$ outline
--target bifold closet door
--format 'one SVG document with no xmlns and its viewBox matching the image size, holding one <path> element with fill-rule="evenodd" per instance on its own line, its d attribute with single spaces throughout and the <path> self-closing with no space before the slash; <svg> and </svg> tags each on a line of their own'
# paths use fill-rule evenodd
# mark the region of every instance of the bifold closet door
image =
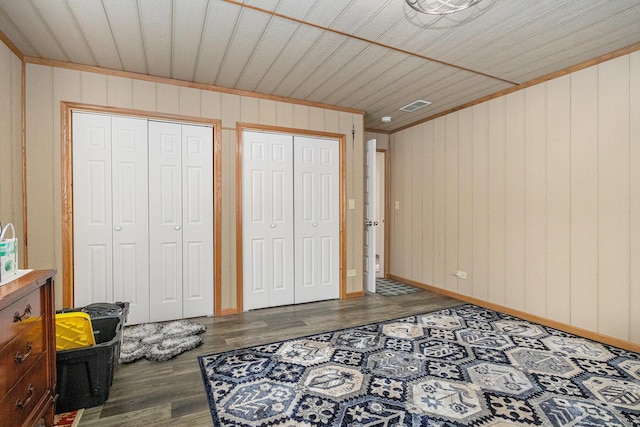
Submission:
<svg viewBox="0 0 640 427">
<path fill-rule="evenodd" d="M 295 223 L 294 227 L 295 243 L 295 303 L 300 303 L 339 298 L 339 228 L 340 224 L 339 211 L 339 145 L 337 140 L 294 136 L 294 189 Z"/>
<path fill-rule="evenodd" d="M 294 295 L 293 182 L 293 138 L 289 135 L 243 131 L 242 138 L 242 194 L 243 254 L 243 303 L 246 310 L 294 303 Z"/>
<path fill-rule="evenodd" d="M 201 126 L 149 121 L 149 208 L 150 321 L 159 321 L 213 314 L 213 163 L 212 128 Z"/>
<path fill-rule="evenodd" d="M 73 147 L 74 249 L 74 306 L 82 306 L 95 302 L 130 301 L 130 324 L 147 321 L 149 311 L 148 244 L 148 221 L 147 123 L 145 119 L 114 117 L 106 115 L 74 112 L 72 117 Z"/>
<path fill-rule="evenodd" d="M 335 140 L 268 133 L 244 131 L 242 135 L 242 158 L 243 285 L 245 310 L 328 299 L 339 298 L 339 252 L 340 248 L 339 187 L 339 142 Z"/>
</svg>

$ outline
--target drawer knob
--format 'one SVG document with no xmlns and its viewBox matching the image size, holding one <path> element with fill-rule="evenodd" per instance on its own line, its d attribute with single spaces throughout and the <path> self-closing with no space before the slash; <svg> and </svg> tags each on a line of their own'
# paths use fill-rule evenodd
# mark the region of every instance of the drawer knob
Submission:
<svg viewBox="0 0 640 427">
<path fill-rule="evenodd" d="M 15 405 L 16 409 L 23 409 L 31 400 L 33 396 L 34 392 L 33 386 L 34 385 L 30 384 L 28 389 L 27 394 L 24 399 L 25 400 L 19 399 L 17 400 Z"/>
<path fill-rule="evenodd" d="M 14 323 L 19 322 L 21 322 L 29 318 L 31 314 L 32 308 L 30 304 L 27 304 L 27 305 L 22 315 L 21 316 L 19 312 L 15 312 L 13 321 Z"/>
<path fill-rule="evenodd" d="M 17 352 L 15 357 L 14 360 L 16 364 L 19 364 L 25 361 L 30 355 L 32 351 L 33 347 L 33 343 L 29 340 L 27 343 L 27 349 L 26 347 L 27 352 L 24 354 L 19 353 L 21 352 Z"/>
</svg>

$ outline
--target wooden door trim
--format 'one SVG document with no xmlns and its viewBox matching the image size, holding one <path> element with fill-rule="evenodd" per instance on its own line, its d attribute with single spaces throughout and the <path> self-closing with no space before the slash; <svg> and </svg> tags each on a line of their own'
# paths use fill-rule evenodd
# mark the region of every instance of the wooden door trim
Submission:
<svg viewBox="0 0 640 427">
<path fill-rule="evenodd" d="M 63 307 L 74 307 L 74 282 L 73 261 L 74 257 L 73 236 L 73 176 L 72 115 L 73 111 L 99 113 L 111 115 L 128 116 L 152 120 L 157 119 L 167 120 L 184 124 L 204 124 L 213 127 L 213 160 L 214 248 L 214 314 L 219 316 L 222 312 L 221 305 L 221 250 L 222 226 L 221 221 L 222 203 L 222 174 L 221 169 L 222 139 L 221 120 L 214 119 L 112 107 L 61 101 L 61 189 L 62 211 L 62 262 L 63 268 L 62 275 Z"/>
<path fill-rule="evenodd" d="M 322 138 L 329 138 L 338 140 L 339 148 L 339 231 L 340 263 L 339 268 L 340 286 L 340 299 L 347 299 L 346 260 L 346 179 L 346 135 L 342 134 L 304 129 L 264 125 L 238 122 L 236 126 L 236 308 L 235 313 L 243 312 L 243 248 L 242 217 L 242 131 L 259 131 L 286 134 L 290 134 L 294 136 L 308 136 Z"/>
</svg>

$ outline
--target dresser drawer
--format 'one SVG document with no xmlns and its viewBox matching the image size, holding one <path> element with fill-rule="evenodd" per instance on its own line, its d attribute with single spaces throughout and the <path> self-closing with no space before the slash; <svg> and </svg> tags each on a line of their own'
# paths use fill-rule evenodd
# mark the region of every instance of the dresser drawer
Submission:
<svg viewBox="0 0 640 427">
<path fill-rule="evenodd" d="M 0 396 L 4 396 L 23 375 L 31 368 L 44 352 L 45 342 L 44 319 L 41 317 L 30 322 L 29 327 L 25 330 L 16 338 L 0 350 L 0 371 L 4 374 L 0 376 Z"/>
<path fill-rule="evenodd" d="M 46 357 L 40 357 L 32 367 L 19 381 L 0 402 L 0 419 L 5 426 L 22 426 L 25 421 L 43 397 L 46 391 L 46 382 L 43 377 L 46 375 Z"/>
<path fill-rule="evenodd" d="M 32 292 L 8 306 L 8 307 L 0 312 L 0 348 L 4 347 L 7 343 L 20 334 L 29 327 L 31 323 L 41 317 L 42 313 L 42 301 L 41 290 L 39 289 Z"/>
</svg>

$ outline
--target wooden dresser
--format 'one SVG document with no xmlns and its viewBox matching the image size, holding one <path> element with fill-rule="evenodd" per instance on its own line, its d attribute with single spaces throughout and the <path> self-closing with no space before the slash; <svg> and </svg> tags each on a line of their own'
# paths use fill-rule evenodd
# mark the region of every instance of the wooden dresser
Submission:
<svg viewBox="0 0 640 427">
<path fill-rule="evenodd" d="M 55 410 L 56 368 L 54 286 L 55 270 L 35 270 L 19 278 L 0 287 L 0 425 L 10 427 L 42 425 L 42 419 L 46 426 L 52 426 Z"/>
</svg>

